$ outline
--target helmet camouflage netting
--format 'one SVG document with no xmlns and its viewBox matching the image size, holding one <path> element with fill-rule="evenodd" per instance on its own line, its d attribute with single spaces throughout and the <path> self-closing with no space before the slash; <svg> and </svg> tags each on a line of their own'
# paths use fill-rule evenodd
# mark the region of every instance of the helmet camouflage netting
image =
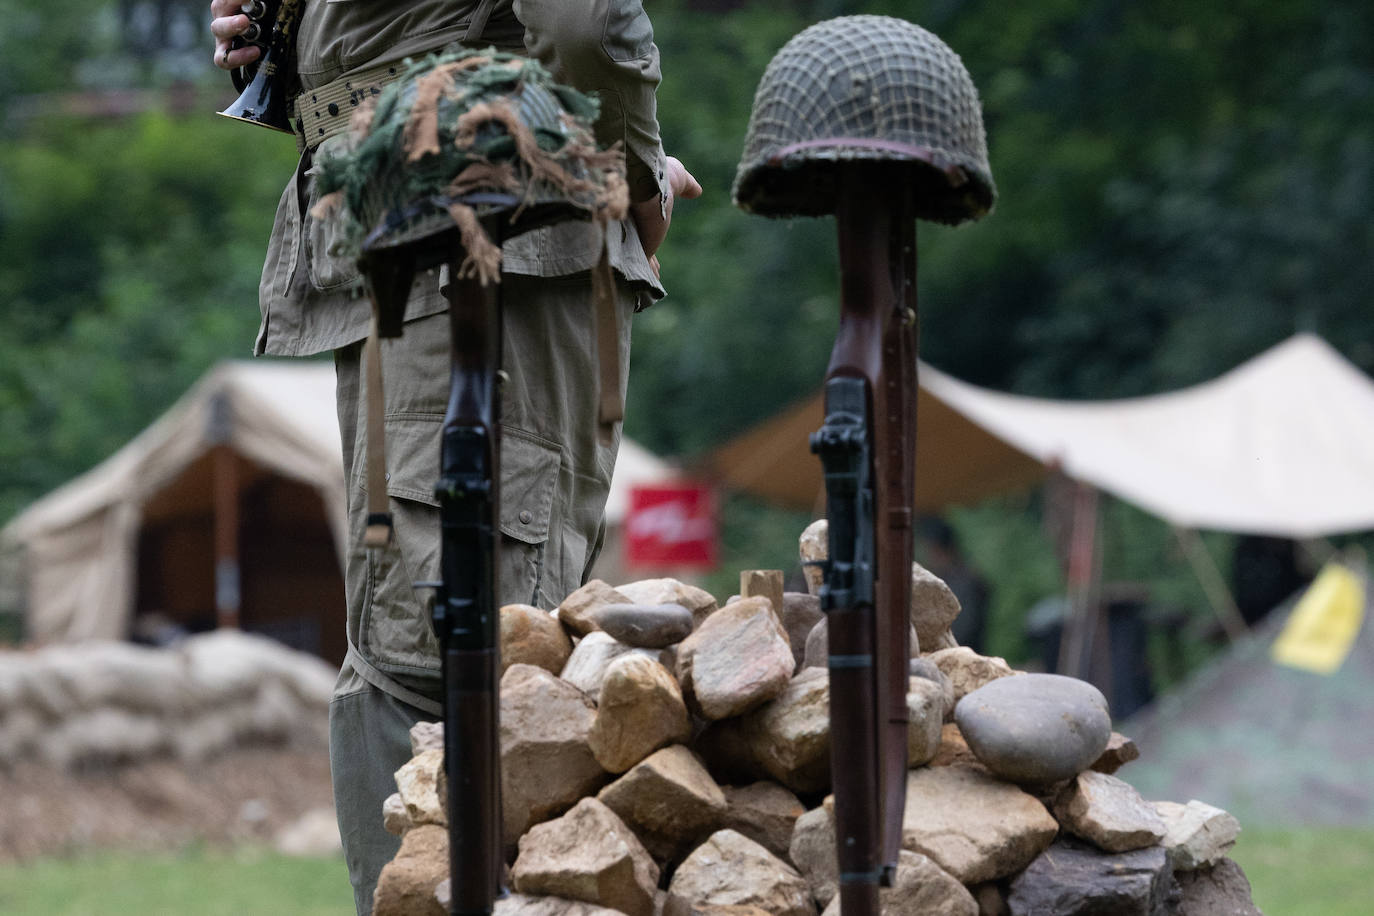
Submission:
<svg viewBox="0 0 1374 916">
<path fill-rule="evenodd" d="M 386 87 L 372 105 L 365 103 L 354 115 L 348 149 L 319 161 L 317 182 L 322 195 L 314 215 L 341 220 L 343 242 L 336 245 L 334 255 L 359 256 L 412 243 L 457 226 L 467 253 L 461 272 L 479 276 L 484 283 L 498 281 L 502 253 L 481 225 L 482 217 L 508 209 L 518 231 L 564 219 L 588 218 L 603 222 L 623 217 L 628 203 L 622 150 L 597 150 L 591 129 L 598 110 L 597 100 L 555 82 L 538 62 L 505 52 L 466 50 L 413 61 L 400 79 Z"/>
<path fill-rule="evenodd" d="M 996 198 L 977 91 L 959 56 L 935 35 L 911 23 L 891 17 L 866 15 L 835 18 L 809 27 L 790 40 L 770 62 L 757 89 L 743 153 L 732 192 L 737 206 L 765 216 L 814 216 L 834 213 L 838 171 L 842 164 L 863 161 L 910 162 L 917 217 L 953 224 L 984 216 Z"/>
</svg>

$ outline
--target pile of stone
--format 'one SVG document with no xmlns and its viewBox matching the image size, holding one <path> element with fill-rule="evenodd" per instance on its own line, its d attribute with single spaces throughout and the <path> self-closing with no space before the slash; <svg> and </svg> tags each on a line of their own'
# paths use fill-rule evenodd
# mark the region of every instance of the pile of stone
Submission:
<svg viewBox="0 0 1374 916">
<path fill-rule="evenodd" d="M 748 916 L 838 916 L 824 619 L 813 593 L 784 593 L 780 572 L 742 572 L 741 593 L 720 606 L 706 591 L 667 578 L 613 587 L 595 580 L 572 595 L 552 614 L 522 605 L 502 608 L 501 749 L 504 833 L 512 894 L 497 903 L 496 913 L 559 916 L 688 914 Z M 959 604 L 942 580 L 915 566 L 910 667 L 907 798 L 900 860 L 892 889 L 882 891 L 883 913 L 931 916 L 1184 916 L 1255 913 L 1246 879 L 1226 854 L 1240 830 L 1232 816 L 1202 803 L 1149 803 L 1112 772 L 1138 754 L 1130 740 L 1113 732 L 1105 700 L 1093 686 L 1068 677 L 1014 672 L 1005 662 L 956 646 L 948 631 Z M 388 830 L 402 837 L 400 851 L 382 873 L 375 899 L 376 916 L 446 913 L 449 887 L 441 725 L 421 723 L 411 733 L 416 756 L 396 774 L 398 789 L 381 812 Z M 802 560 L 821 558 L 826 536 L 821 522 L 802 536 Z"/>
<path fill-rule="evenodd" d="M 327 743 L 328 704 L 337 672 L 319 658 L 287 648 L 274 640 L 234 630 L 220 630 L 187 638 L 173 647 L 155 649 L 122 642 L 96 642 L 54 646 L 34 651 L 0 651 L 0 766 L 31 759 L 59 769 L 169 757 L 192 763 L 245 744 L 296 742 L 322 747 Z"/>
</svg>

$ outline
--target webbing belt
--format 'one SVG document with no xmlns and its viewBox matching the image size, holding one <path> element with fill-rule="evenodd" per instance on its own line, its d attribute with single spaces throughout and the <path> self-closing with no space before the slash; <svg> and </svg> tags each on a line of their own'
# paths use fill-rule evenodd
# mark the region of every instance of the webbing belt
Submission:
<svg viewBox="0 0 1374 916">
<path fill-rule="evenodd" d="M 299 149 L 314 151 L 325 141 L 346 131 L 354 112 L 366 99 L 379 95 L 386 84 L 397 78 L 405 65 L 400 62 L 360 69 L 314 89 L 302 92 L 295 100 L 295 132 Z"/>
<path fill-rule="evenodd" d="M 347 130 L 354 112 L 366 99 L 379 95 L 383 87 L 398 77 L 406 67 L 404 62 L 398 61 L 353 71 L 322 86 L 301 93 L 293 102 L 293 118 L 298 147 L 302 152 L 308 149 L 312 152 L 327 140 Z M 480 40 L 495 4 L 495 0 L 482 0 L 475 9 L 461 41 L 467 43 Z"/>
</svg>

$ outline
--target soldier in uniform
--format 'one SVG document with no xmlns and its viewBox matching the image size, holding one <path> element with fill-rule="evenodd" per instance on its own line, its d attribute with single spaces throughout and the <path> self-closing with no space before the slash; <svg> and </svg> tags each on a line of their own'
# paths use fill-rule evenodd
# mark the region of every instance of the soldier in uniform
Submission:
<svg viewBox="0 0 1374 916">
<path fill-rule="evenodd" d="M 410 294 L 404 335 L 381 342 L 386 376 L 387 485 L 396 531 L 389 547 L 364 551 L 361 541 L 366 515 L 362 345 L 371 314 L 353 259 L 330 256 L 332 223 L 310 216 L 318 196 L 312 181 L 313 164 L 344 144 L 351 108 L 401 72 L 403 59 L 452 46 L 489 47 L 534 56 L 561 82 L 600 96 L 602 111 L 594 129 L 600 146 L 620 141 L 626 154 L 631 216 L 604 234 L 617 291 L 622 398 L 626 382 L 631 315 L 662 296 L 655 253 L 668 230 L 674 197 L 698 197 L 701 186 L 660 144 L 654 95 L 661 74 L 651 24 L 639 0 L 418 0 L 402 5 L 370 0 L 305 4 L 296 44 L 298 138 L 304 147 L 299 167 L 281 197 L 260 284 L 262 323 L 254 351 L 260 354 L 303 356 L 332 350 L 337 368 L 337 402 L 354 546 L 346 560 L 348 654 L 330 707 L 331 761 L 337 812 L 358 913 L 370 913 L 377 876 L 399 845 L 382 827 L 381 804 L 394 790 L 393 774 L 410 756 L 408 731 L 417 720 L 439 718 L 440 675 L 437 649 L 427 610 L 411 583 L 438 579 L 439 529 L 433 490 L 448 386 L 448 306 L 435 271 L 418 274 Z M 603 513 L 619 437 L 603 442 L 597 425 L 597 351 L 589 273 L 601 252 L 603 232 L 589 223 L 567 222 L 529 232 L 505 242 L 503 254 L 503 363 L 510 376 L 503 389 L 498 604 L 527 603 L 551 609 L 585 580 L 604 535 Z M 248 25 L 237 0 L 211 0 L 216 65 L 229 70 L 255 61 L 258 49 L 230 47 Z"/>
</svg>

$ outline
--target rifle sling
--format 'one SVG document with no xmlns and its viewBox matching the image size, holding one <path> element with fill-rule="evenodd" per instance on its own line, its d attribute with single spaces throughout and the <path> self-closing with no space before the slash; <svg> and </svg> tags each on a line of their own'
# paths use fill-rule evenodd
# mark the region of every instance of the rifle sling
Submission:
<svg viewBox="0 0 1374 916">
<path fill-rule="evenodd" d="M 387 489 L 385 430 L 385 412 L 379 332 L 379 313 L 376 298 L 373 297 L 371 322 L 363 353 L 365 372 L 367 492 L 367 516 L 363 544 L 369 548 L 383 548 L 390 544 L 393 532 Z"/>
<path fill-rule="evenodd" d="M 599 373 L 599 399 L 598 418 L 599 432 L 602 444 L 609 445 L 613 441 L 616 423 L 624 418 L 624 405 L 620 390 L 621 380 L 621 368 L 619 320 L 615 291 L 615 281 L 609 261 L 608 249 L 603 229 L 601 252 L 591 277 L 596 327 Z"/>
</svg>

